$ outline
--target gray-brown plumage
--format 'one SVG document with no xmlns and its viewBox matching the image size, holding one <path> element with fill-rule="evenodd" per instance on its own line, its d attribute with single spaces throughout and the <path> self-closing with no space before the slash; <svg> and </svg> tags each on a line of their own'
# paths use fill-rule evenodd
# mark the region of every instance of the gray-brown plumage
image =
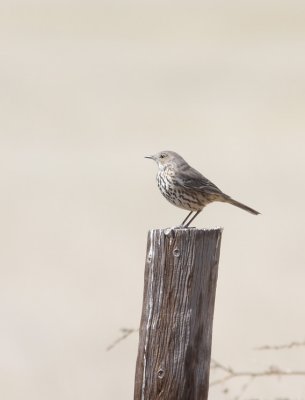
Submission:
<svg viewBox="0 0 305 400">
<path fill-rule="evenodd" d="M 233 199 L 229 196 L 225 194 L 215 185 L 187 163 L 179 154 L 171 151 L 163 151 L 155 155 L 146 157 L 152 159 L 157 163 L 159 170 L 157 176 L 158 187 L 165 198 L 174 205 L 190 212 L 183 222 L 181 226 L 187 227 L 202 210 L 208 204 L 214 201 L 226 202 L 245 210 L 256 215 L 260 213 L 257 211 Z M 192 217 L 193 212 L 197 213 Z"/>
</svg>

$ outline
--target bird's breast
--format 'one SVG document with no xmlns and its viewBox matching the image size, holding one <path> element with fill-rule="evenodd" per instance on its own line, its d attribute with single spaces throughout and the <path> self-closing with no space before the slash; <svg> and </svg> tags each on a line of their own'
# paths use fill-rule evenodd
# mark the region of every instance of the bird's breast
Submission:
<svg viewBox="0 0 305 400">
<path fill-rule="evenodd" d="M 169 202 L 182 209 L 196 211 L 202 208 L 202 206 L 198 200 L 193 194 L 190 190 L 187 191 L 180 187 L 180 186 L 176 181 L 174 175 L 165 170 L 160 170 L 157 175 L 157 180 L 158 186 L 162 194 Z"/>
</svg>

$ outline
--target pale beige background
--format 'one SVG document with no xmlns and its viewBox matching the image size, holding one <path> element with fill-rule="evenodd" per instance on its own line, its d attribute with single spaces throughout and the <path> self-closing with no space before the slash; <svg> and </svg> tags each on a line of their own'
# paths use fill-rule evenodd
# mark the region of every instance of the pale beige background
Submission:
<svg viewBox="0 0 305 400">
<path fill-rule="evenodd" d="M 262 216 L 255 217 L 229 205 L 213 204 L 197 219 L 197 227 L 224 226 L 214 328 L 213 357 L 238 369 L 259 370 L 272 364 L 289 369 L 305 369 L 305 349 L 263 353 L 252 350 L 256 346 L 305 339 L 304 171 L 305 35 L 305 4 L 301 1 L 144 1 L 17 1 L 2 0 L 0 7 L 0 136 L 0 182 L 1 186 L 0 219 L 1 250 L 0 255 L 0 398 L 6 400 L 24 399 L 91 400 L 132 398 L 137 335 L 133 335 L 110 352 L 104 349 L 118 337 L 120 327 L 138 327 L 141 312 L 146 235 L 149 228 L 171 226 L 181 222 L 186 213 L 169 205 L 158 192 L 155 181 L 156 166 L 143 156 L 164 149 L 176 150 L 226 192 L 262 212 Z M 267 378 L 253 383 L 240 398 L 267 400 L 278 397 L 305 400 L 305 378 L 290 378 L 279 380 Z M 231 399 L 239 392 L 243 381 L 230 383 L 228 395 L 222 392 L 224 387 L 211 389 L 210 400 Z"/>
</svg>

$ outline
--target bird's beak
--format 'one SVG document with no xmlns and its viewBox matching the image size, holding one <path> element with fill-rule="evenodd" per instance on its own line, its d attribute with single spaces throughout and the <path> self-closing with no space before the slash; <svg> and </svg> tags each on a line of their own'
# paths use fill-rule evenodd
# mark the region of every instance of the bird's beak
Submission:
<svg viewBox="0 0 305 400">
<path fill-rule="evenodd" d="M 152 156 L 145 156 L 144 158 L 150 159 L 154 160 L 154 157 Z"/>
</svg>

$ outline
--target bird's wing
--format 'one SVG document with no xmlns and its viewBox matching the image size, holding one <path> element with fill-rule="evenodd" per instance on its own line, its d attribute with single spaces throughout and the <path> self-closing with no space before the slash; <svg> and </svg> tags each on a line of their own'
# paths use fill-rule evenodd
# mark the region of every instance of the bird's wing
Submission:
<svg viewBox="0 0 305 400">
<path fill-rule="evenodd" d="M 206 178 L 200 173 L 194 169 L 190 168 L 184 172 L 181 172 L 175 176 L 176 179 L 178 184 L 185 188 L 192 189 L 192 188 L 201 191 L 201 190 L 206 193 L 217 194 L 223 193 L 222 192 L 219 188 Z"/>
</svg>

